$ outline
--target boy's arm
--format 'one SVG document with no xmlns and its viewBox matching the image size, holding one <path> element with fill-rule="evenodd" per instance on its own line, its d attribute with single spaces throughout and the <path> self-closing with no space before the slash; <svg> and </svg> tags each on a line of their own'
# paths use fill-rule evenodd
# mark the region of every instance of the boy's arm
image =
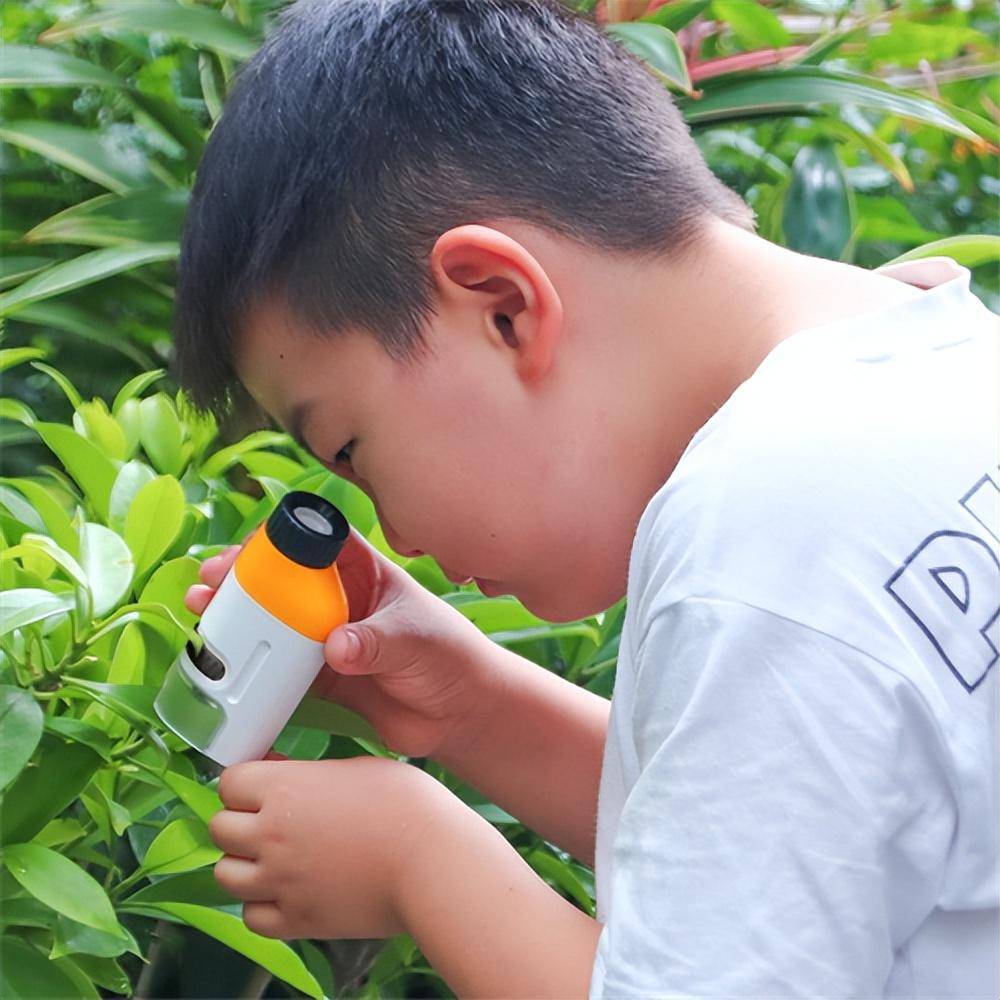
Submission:
<svg viewBox="0 0 1000 1000">
<path fill-rule="evenodd" d="M 413 853 L 402 860 L 395 905 L 402 923 L 433 967 L 458 996 L 534 1000 L 561 998 L 587 999 L 601 924 L 569 903 L 538 876 L 496 828 L 450 793 L 429 798 L 430 820 L 414 843 Z"/>
<path fill-rule="evenodd" d="M 434 759 L 548 841 L 555 843 L 588 866 L 593 866 L 596 810 L 601 767 L 611 702 L 569 682 L 491 641 L 483 654 L 492 658 L 491 668 L 480 673 L 490 679 L 481 696 L 493 705 L 489 721 L 473 740 L 446 747 Z"/>
</svg>

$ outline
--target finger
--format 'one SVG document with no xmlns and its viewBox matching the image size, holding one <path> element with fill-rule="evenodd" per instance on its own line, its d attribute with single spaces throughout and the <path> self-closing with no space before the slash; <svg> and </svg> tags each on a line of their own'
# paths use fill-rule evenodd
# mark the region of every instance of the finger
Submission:
<svg viewBox="0 0 1000 1000">
<path fill-rule="evenodd" d="M 262 806 L 260 768 L 274 765 L 263 761 L 251 761 L 232 765 L 224 770 L 219 780 L 218 789 L 219 796 L 225 806 L 230 809 L 252 812 L 258 812 Z"/>
<path fill-rule="evenodd" d="M 268 760 L 290 760 L 288 756 L 273 750 L 269 750 L 263 759 Z"/>
<path fill-rule="evenodd" d="M 255 861 L 226 855 L 215 864 L 214 871 L 215 880 L 223 890 L 238 899 L 249 901 L 273 901 L 274 893 L 265 883 L 261 866 Z"/>
<path fill-rule="evenodd" d="M 285 922 L 282 912 L 278 905 L 273 902 L 248 902 L 243 907 L 243 920 L 248 929 L 264 936 L 278 938 L 284 936 Z"/>
<path fill-rule="evenodd" d="M 260 841 L 257 832 L 257 813 L 223 809 L 212 816 L 209 822 L 209 831 L 213 841 L 226 854 L 254 861 L 257 857 L 256 844 Z"/>
<path fill-rule="evenodd" d="M 201 585 L 191 585 L 185 594 L 184 599 L 184 605 L 188 610 L 197 615 L 202 615 L 208 604 L 216 592 L 215 588 Z"/>
<path fill-rule="evenodd" d="M 232 545 L 203 562 L 199 570 L 199 578 L 202 583 L 217 589 L 226 575 L 241 550 L 241 546 Z"/>
</svg>

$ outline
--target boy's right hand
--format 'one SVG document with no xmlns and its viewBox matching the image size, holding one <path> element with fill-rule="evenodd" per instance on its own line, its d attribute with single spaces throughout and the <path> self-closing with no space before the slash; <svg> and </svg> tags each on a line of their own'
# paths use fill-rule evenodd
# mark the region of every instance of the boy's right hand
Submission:
<svg viewBox="0 0 1000 1000">
<path fill-rule="evenodd" d="M 458 611 L 419 584 L 407 572 L 379 552 L 352 527 L 336 563 L 350 604 L 350 622 L 331 632 L 323 648 L 327 664 L 315 679 L 309 693 L 334 701 L 360 714 L 374 727 L 386 748 L 409 757 L 436 756 L 446 749 L 455 752 L 475 740 L 488 721 L 501 682 L 493 643 Z M 203 584 L 190 587 L 184 603 L 193 613 L 201 615 L 243 546 L 232 546 L 202 564 L 199 576 Z M 358 653 L 352 656 L 351 633 L 359 639 Z"/>
</svg>

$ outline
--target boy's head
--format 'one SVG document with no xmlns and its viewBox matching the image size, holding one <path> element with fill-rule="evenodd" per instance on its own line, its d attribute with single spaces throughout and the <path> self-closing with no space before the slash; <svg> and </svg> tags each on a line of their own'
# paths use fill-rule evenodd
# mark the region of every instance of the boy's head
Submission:
<svg viewBox="0 0 1000 1000">
<path fill-rule="evenodd" d="M 624 425 L 614 419 L 629 389 L 614 378 L 615 342 L 630 336 L 613 304 L 630 290 L 610 283 L 638 275 L 649 262 L 684 258 L 710 220 L 753 230 L 751 210 L 709 172 L 667 92 L 646 68 L 593 26 L 551 0 L 298 0 L 257 55 L 243 67 L 201 163 L 183 235 L 176 313 L 177 375 L 197 404 L 224 414 L 238 385 L 327 464 L 352 440 L 351 460 L 333 468 L 372 496 L 390 544 L 403 554 L 431 553 L 448 572 L 494 580 L 543 617 L 562 621 L 599 611 L 621 596 L 634 521 L 656 479 L 643 478 L 640 497 L 615 480 L 620 471 L 648 456 L 620 454 Z"/>
</svg>

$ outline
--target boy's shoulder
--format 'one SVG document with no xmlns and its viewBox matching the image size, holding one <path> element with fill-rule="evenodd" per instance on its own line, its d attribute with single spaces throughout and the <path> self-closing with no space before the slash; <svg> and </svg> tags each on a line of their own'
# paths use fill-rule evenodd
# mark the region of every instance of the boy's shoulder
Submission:
<svg viewBox="0 0 1000 1000">
<path fill-rule="evenodd" d="M 901 331 L 897 324 L 873 325 L 867 321 L 799 332 L 781 343 L 694 436 L 668 480 L 649 501 L 636 530 L 629 570 L 629 603 L 638 627 L 662 608 L 694 595 L 742 601 L 849 641 L 871 642 L 879 618 L 897 607 L 890 582 L 925 541 L 937 532 L 965 533 L 979 539 L 978 548 L 993 543 L 986 512 L 997 489 L 994 364 L 997 354 L 995 316 L 962 300 L 963 322 L 946 326 L 938 314 Z M 977 577 L 989 570 L 972 554 Z"/>
</svg>

